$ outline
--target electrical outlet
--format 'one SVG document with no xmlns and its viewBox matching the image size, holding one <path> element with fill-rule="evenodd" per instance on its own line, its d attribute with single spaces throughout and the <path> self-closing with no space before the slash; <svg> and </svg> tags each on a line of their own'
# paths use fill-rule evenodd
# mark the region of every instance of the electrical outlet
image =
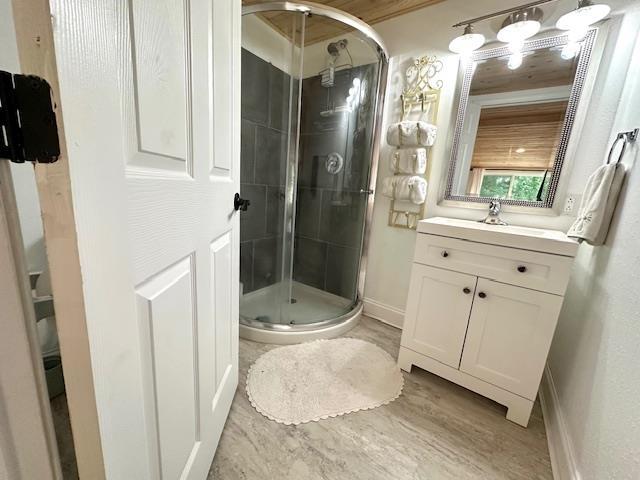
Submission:
<svg viewBox="0 0 640 480">
<path fill-rule="evenodd" d="M 563 214 L 568 215 L 572 214 L 577 207 L 576 202 L 577 204 L 577 199 L 575 194 L 568 194 L 566 198 L 563 210 Z"/>
</svg>

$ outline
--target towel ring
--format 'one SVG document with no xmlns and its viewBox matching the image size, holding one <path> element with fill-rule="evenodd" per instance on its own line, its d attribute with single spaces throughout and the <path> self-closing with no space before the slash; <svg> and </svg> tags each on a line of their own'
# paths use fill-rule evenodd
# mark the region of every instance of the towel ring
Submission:
<svg viewBox="0 0 640 480">
<path fill-rule="evenodd" d="M 606 164 L 610 164 L 612 156 L 617 145 L 620 140 L 624 141 L 618 158 L 615 163 L 619 163 L 622 159 L 624 155 L 626 148 L 627 144 L 636 141 L 639 135 L 640 129 L 637 128 L 631 131 L 622 132 L 618 133 L 610 149 L 607 160 Z"/>
</svg>

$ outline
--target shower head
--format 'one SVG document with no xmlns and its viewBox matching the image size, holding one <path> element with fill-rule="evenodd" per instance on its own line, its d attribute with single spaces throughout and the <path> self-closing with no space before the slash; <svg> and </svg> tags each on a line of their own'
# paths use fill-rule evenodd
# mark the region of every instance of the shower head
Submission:
<svg viewBox="0 0 640 480">
<path fill-rule="evenodd" d="M 330 56 L 327 63 L 327 68 L 320 73 L 322 77 L 321 82 L 322 86 L 328 88 L 334 86 L 334 79 L 336 62 L 340 55 L 340 50 L 346 50 L 348 42 L 347 39 L 342 39 L 335 42 L 332 42 L 327 45 L 327 51 Z"/>
<path fill-rule="evenodd" d="M 338 41 L 329 43 L 327 46 L 327 50 L 328 52 L 331 56 L 335 57 L 339 56 L 340 52 L 340 50 L 342 50 L 346 48 L 348 43 L 347 39 L 343 39 Z"/>
</svg>

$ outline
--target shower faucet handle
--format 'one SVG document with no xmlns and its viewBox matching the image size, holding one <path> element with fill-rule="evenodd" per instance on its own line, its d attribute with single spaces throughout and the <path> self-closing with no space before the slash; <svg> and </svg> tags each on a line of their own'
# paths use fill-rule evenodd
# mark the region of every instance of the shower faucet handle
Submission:
<svg viewBox="0 0 640 480">
<path fill-rule="evenodd" d="M 360 189 L 360 193 L 363 194 L 371 195 L 374 194 L 374 190 L 370 189 Z"/>
</svg>

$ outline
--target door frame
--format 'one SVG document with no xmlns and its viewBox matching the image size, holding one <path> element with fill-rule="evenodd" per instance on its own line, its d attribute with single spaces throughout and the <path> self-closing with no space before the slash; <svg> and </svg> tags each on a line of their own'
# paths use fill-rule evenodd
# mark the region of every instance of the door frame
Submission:
<svg viewBox="0 0 640 480">
<path fill-rule="evenodd" d="M 56 163 L 35 165 L 35 171 L 52 287 L 60 348 L 78 471 L 80 478 L 105 479 L 105 473 L 94 389 L 94 383 L 86 322 L 83 292 L 68 161 L 60 99 L 52 25 L 55 21 L 50 12 L 49 0 L 12 0 L 12 7 L 21 73 L 37 75 L 47 80 L 51 86 L 58 128 L 61 155 Z M 55 462 L 59 462 L 56 449 L 54 454 Z M 37 343 L 32 350 L 36 349 L 39 356 L 39 348 Z"/>
<path fill-rule="evenodd" d="M 45 480 L 62 480 L 62 475 L 36 326 L 36 319 L 32 301 L 23 244 L 9 162 L 3 160 L 0 164 L 0 264 L 4 266 L 0 270 L 0 323 L 2 330 L 0 337 L 0 467 L 0 478 L 39 478 Z"/>
</svg>

